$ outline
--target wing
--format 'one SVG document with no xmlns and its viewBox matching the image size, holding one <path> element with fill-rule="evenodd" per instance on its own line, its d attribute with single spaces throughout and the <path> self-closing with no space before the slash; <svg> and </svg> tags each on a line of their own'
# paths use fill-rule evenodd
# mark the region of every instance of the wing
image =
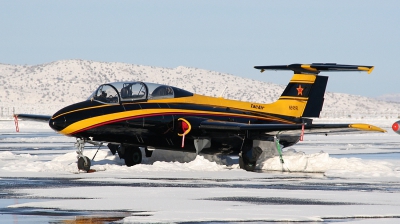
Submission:
<svg viewBox="0 0 400 224">
<path fill-rule="evenodd" d="M 232 122 L 226 122 L 210 120 L 204 120 L 199 124 L 198 128 L 205 130 L 215 130 L 238 131 L 254 131 L 263 132 L 269 134 L 274 135 L 278 133 L 300 133 L 302 130 L 302 124 L 248 124 Z M 354 132 L 358 133 L 367 132 L 386 132 L 386 130 L 380 128 L 372 125 L 366 124 L 305 124 L 304 129 L 305 133 L 323 134 L 338 133 L 345 133 Z"/>
<path fill-rule="evenodd" d="M 49 122 L 49 121 L 51 118 L 51 116 L 47 115 L 43 115 L 27 114 L 16 114 L 13 116 L 17 116 L 15 117 L 25 120 L 29 120 L 43 122 Z"/>
</svg>

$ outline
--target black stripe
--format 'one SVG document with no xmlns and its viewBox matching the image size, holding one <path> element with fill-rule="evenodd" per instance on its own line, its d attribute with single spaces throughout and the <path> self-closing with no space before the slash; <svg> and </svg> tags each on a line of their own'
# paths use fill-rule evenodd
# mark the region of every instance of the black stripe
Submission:
<svg viewBox="0 0 400 224">
<path fill-rule="evenodd" d="M 316 76 L 316 79 L 312 89 L 310 92 L 308 101 L 304 112 L 302 116 L 305 117 L 319 117 L 321 111 L 323 106 L 324 101 L 324 97 L 326 86 L 327 86 L 328 78 L 327 76 Z"/>
</svg>

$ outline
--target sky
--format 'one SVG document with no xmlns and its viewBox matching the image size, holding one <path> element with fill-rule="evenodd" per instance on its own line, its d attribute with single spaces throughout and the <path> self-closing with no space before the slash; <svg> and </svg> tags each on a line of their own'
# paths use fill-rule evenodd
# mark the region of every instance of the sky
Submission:
<svg viewBox="0 0 400 224">
<path fill-rule="evenodd" d="M 332 1 L 210 1 L 206 0 L 196 1 L 177 0 L 173 1 L 106 1 L 102 0 L 38 1 L 12 1 L 0 0 L 0 64 L 33 65 L 68 59 L 79 59 L 106 62 L 116 62 L 172 68 L 179 66 L 199 68 L 283 85 L 287 84 L 293 72 L 271 71 L 261 73 L 252 67 L 259 65 L 283 65 L 295 63 L 333 63 L 376 66 L 370 75 L 364 72 L 348 72 L 328 73 L 329 79 L 327 91 L 353 94 L 373 97 L 391 93 L 399 93 L 397 73 L 395 67 L 400 58 L 400 13 L 400 1 L 369 1 L 362 0 L 346 1 L 342 0 Z"/>
</svg>

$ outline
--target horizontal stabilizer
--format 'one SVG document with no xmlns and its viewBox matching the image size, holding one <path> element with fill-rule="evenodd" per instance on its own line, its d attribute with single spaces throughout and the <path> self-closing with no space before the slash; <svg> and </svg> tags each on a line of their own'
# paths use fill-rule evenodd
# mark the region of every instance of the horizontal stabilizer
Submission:
<svg viewBox="0 0 400 224">
<path fill-rule="evenodd" d="M 293 73 L 299 74 L 304 73 L 319 74 L 322 70 L 323 72 L 332 71 L 367 71 L 369 75 L 373 70 L 375 66 L 353 65 L 348 65 L 332 63 L 314 63 L 310 64 L 297 64 L 283 65 L 261 66 L 256 66 L 253 68 L 260 69 L 262 73 L 263 71 L 268 70 L 291 70 L 295 72 Z"/>
<path fill-rule="evenodd" d="M 49 122 L 49 121 L 51 118 L 51 116 L 45 115 L 26 114 L 17 114 L 13 115 L 16 116 L 21 119 L 26 120 L 38 121 L 45 122 Z"/>
</svg>

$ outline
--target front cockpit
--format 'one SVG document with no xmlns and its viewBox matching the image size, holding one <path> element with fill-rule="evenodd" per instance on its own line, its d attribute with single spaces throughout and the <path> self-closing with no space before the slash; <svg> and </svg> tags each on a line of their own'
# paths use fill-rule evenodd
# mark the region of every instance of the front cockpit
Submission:
<svg viewBox="0 0 400 224">
<path fill-rule="evenodd" d="M 160 99 L 175 98 L 182 97 L 193 96 L 193 93 L 174 87 L 166 85 L 152 83 L 136 82 L 116 82 L 100 85 L 97 90 L 90 96 L 88 100 L 95 100 L 103 103 L 112 104 L 117 104 L 126 102 L 141 101 L 145 101 L 155 99 Z"/>
</svg>

